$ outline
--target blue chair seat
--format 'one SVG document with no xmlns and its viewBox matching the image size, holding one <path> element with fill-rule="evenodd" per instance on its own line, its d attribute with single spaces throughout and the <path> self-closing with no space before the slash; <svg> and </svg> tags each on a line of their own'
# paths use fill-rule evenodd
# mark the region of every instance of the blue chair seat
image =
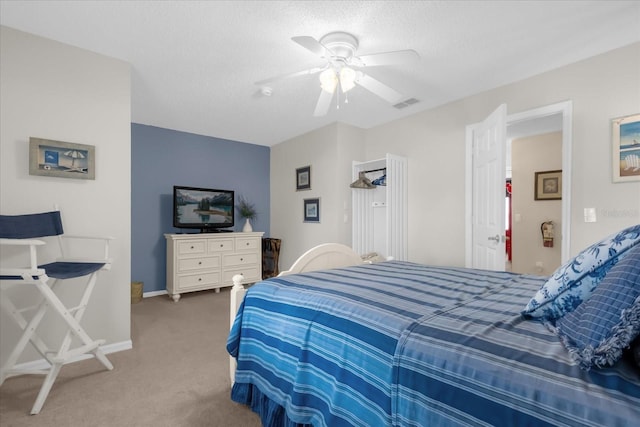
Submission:
<svg viewBox="0 0 640 427">
<path fill-rule="evenodd" d="M 47 276 L 58 279 L 66 279 L 85 276 L 101 269 L 106 264 L 104 263 L 69 262 L 54 262 L 37 267 L 44 269 L 47 275 Z"/>
</svg>

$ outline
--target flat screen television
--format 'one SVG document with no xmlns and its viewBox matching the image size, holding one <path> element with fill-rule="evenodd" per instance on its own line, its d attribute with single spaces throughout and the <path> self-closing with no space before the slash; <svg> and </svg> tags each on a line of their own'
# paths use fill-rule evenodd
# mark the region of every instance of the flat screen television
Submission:
<svg viewBox="0 0 640 427">
<path fill-rule="evenodd" d="M 179 186 L 173 186 L 173 226 L 177 228 L 194 229 L 198 229 L 203 232 L 232 231 L 222 229 L 234 227 L 234 191 L 214 189 Z"/>
</svg>

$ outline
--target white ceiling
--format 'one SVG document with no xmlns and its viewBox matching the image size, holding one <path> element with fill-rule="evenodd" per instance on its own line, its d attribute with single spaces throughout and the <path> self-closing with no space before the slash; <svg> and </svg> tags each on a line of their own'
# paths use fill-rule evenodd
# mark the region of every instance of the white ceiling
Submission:
<svg viewBox="0 0 640 427">
<path fill-rule="evenodd" d="M 0 1 L 0 24 L 127 61 L 132 69 L 132 122 L 269 146 L 337 121 L 365 129 L 584 59 L 640 40 L 640 2 L 634 1 L 149 1 Z M 413 65 L 366 68 L 366 73 L 419 102 L 400 111 L 359 86 L 349 92 L 349 103 L 319 118 L 312 116 L 320 90 L 317 76 L 303 76 L 271 84 L 273 95 L 264 97 L 254 82 L 282 74 L 322 65 L 323 61 L 290 39 L 304 34 L 318 39 L 330 31 L 349 31 L 359 39 L 359 55 L 413 48 L 422 58 Z"/>
</svg>

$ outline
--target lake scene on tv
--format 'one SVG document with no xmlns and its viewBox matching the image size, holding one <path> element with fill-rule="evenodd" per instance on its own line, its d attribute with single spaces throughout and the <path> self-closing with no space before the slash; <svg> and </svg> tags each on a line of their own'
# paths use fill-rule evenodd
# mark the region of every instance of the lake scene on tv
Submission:
<svg viewBox="0 0 640 427">
<path fill-rule="evenodd" d="M 180 224 L 197 224 L 201 223 L 212 224 L 233 224 L 233 199 L 231 194 L 227 192 L 217 192 L 179 189 L 176 194 L 176 201 L 177 219 Z"/>
</svg>

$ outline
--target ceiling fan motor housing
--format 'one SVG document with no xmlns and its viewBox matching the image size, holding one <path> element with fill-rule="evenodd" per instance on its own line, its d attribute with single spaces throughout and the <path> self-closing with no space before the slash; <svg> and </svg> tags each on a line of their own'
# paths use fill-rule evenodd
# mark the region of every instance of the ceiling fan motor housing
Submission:
<svg viewBox="0 0 640 427">
<path fill-rule="evenodd" d="M 358 46 L 358 39 L 351 34 L 344 32 L 332 32 L 322 37 L 322 38 L 318 41 L 335 55 L 334 59 L 341 60 L 345 62 L 354 56 Z"/>
</svg>

